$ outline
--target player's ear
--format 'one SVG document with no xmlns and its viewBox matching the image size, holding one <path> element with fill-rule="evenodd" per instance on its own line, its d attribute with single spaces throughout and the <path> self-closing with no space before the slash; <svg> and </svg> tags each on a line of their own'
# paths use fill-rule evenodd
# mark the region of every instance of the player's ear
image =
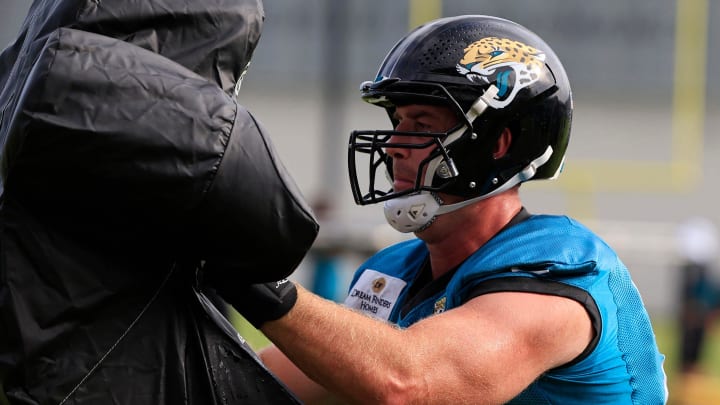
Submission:
<svg viewBox="0 0 720 405">
<path fill-rule="evenodd" d="M 493 151 L 493 158 L 496 159 L 502 158 L 506 154 L 509 149 L 512 142 L 512 134 L 509 128 L 504 128 L 502 132 L 498 138 L 496 145 Z"/>
</svg>

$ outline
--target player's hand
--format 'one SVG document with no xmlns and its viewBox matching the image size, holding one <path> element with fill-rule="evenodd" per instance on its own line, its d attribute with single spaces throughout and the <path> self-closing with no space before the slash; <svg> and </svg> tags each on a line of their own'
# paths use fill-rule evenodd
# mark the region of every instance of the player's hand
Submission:
<svg viewBox="0 0 720 405">
<path fill-rule="evenodd" d="M 232 306 L 255 327 L 259 329 L 265 322 L 279 319 L 292 309 L 297 300 L 297 289 L 292 281 L 284 279 L 279 281 L 241 286 L 225 285 L 219 285 L 215 287 L 219 295 Z"/>
</svg>

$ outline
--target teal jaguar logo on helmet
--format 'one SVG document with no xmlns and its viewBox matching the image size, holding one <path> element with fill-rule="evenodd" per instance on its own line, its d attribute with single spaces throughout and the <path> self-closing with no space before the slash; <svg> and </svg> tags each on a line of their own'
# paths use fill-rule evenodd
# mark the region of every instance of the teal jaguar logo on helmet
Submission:
<svg viewBox="0 0 720 405">
<path fill-rule="evenodd" d="M 545 61 L 545 53 L 537 49 L 514 40 L 496 37 L 487 37 L 470 44 L 464 50 L 464 56 L 456 65 L 457 71 L 473 83 L 481 83 L 495 84 L 498 90 L 497 94 L 489 103 L 492 108 L 503 108 L 513 101 L 518 91 L 536 82 L 542 73 Z"/>
</svg>

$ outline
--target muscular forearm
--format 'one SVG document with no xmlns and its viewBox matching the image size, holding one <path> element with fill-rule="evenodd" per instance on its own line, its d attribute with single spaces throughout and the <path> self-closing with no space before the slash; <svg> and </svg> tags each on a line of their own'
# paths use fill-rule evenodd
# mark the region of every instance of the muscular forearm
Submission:
<svg viewBox="0 0 720 405">
<path fill-rule="evenodd" d="M 329 392 L 321 386 L 310 379 L 300 370 L 275 346 L 271 346 L 261 351 L 259 355 L 265 366 L 273 372 L 282 382 L 286 384 L 297 397 L 305 404 L 330 404 L 331 396 Z"/>
<path fill-rule="evenodd" d="M 415 370 L 412 360 L 413 356 L 408 356 L 406 350 L 409 342 L 403 339 L 403 332 L 392 325 L 378 321 L 316 296 L 298 286 L 298 301 L 294 308 L 284 317 L 279 320 L 265 323 L 262 330 L 293 362 L 309 376 L 337 394 L 354 401 L 373 401 L 378 403 L 393 402 L 391 398 L 403 398 L 404 403 L 408 392 L 419 393 L 426 390 L 415 386 L 416 382 L 410 373 Z"/>
</svg>

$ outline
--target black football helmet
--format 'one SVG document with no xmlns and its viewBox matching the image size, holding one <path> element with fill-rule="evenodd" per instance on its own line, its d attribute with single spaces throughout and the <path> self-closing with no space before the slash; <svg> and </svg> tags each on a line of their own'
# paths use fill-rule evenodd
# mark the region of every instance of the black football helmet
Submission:
<svg viewBox="0 0 720 405">
<path fill-rule="evenodd" d="M 386 56 L 375 79 L 361 85 L 362 100 L 385 108 L 395 128 L 393 114 L 396 106 L 406 104 L 439 104 L 448 106 L 457 113 L 461 124 L 445 133 L 412 133 L 389 130 L 358 130 L 352 132 L 349 142 L 349 170 L 351 186 L 356 203 L 363 205 L 385 201 L 386 216 L 391 225 L 403 232 L 413 232 L 426 228 L 436 216 L 499 193 L 525 181 L 555 178 L 561 169 L 569 139 L 573 106 L 570 85 L 563 66 L 552 50 L 540 37 L 521 25 L 501 18 L 479 15 L 468 15 L 438 19 L 418 27 L 399 41 Z M 386 147 L 423 147 L 434 146 L 434 150 L 418 169 L 418 176 L 412 189 L 397 191 L 392 190 L 392 157 L 385 152 Z M 498 160 L 492 159 L 492 152 L 499 136 L 506 127 L 512 132 L 512 143 L 507 154 Z M 428 142 L 422 145 L 389 143 L 391 135 L 396 140 L 406 136 L 425 136 Z M 466 201 L 450 205 L 443 205 L 438 192 L 464 197 Z"/>
</svg>

